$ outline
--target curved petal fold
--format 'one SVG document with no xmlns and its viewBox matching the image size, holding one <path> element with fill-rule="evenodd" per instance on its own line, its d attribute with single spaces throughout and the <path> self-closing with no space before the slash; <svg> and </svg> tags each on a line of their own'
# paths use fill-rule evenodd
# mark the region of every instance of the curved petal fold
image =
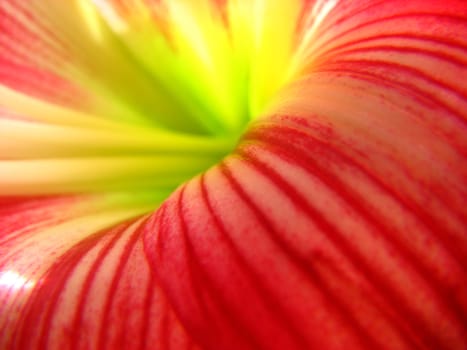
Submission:
<svg viewBox="0 0 467 350">
<path fill-rule="evenodd" d="M 185 185 L 170 198 L 148 222 L 145 236 L 146 248 L 154 269 L 182 321 L 196 340 L 206 348 L 245 349 L 300 349 L 307 348 L 340 349 L 344 343 L 347 348 L 390 349 L 436 348 L 461 349 L 464 343 L 467 306 L 464 262 L 467 257 L 465 222 L 461 219 L 466 213 L 462 203 L 447 198 L 460 199 L 456 186 L 443 186 L 445 175 L 435 168 L 444 160 L 432 158 L 431 182 L 440 185 L 439 192 L 419 185 L 419 180 L 406 177 L 401 163 L 387 158 L 380 144 L 371 145 L 371 158 L 359 149 L 359 144 L 349 142 L 339 128 L 302 118 L 277 117 L 248 134 L 235 154 L 216 167 Z M 455 170 L 450 169 L 450 181 L 456 180 Z M 463 189 L 464 183 L 460 175 L 456 185 Z M 409 185 L 412 191 L 403 191 Z"/>
</svg>

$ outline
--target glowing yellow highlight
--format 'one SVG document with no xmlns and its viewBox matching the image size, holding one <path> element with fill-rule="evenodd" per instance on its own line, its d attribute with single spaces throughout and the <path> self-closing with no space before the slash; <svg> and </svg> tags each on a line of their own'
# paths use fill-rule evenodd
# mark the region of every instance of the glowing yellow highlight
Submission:
<svg viewBox="0 0 467 350">
<path fill-rule="evenodd" d="M 78 7 L 81 11 L 83 17 L 92 36 L 98 41 L 103 39 L 99 16 L 94 6 L 87 0 L 76 0 Z"/>
</svg>

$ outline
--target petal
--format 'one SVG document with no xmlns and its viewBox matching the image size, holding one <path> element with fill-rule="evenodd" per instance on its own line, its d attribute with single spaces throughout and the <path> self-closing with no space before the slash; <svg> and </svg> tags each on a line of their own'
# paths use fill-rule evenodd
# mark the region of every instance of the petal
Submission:
<svg viewBox="0 0 467 350">
<path fill-rule="evenodd" d="M 219 165 L 181 187 L 149 220 L 145 229 L 145 246 L 154 270 L 181 320 L 196 340 L 207 349 L 419 349 L 463 349 L 467 341 L 467 298 L 465 262 L 467 258 L 467 185 L 466 140 L 467 98 L 464 81 L 467 28 L 465 2 L 349 2 L 335 2 L 318 24 L 307 26 L 304 18 L 303 40 L 309 40 L 297 54 L 296 82 L 288 86 L 275 98 L 264 117 L 251 127 L 234 153 Z"/>
<path fill-rule="evenodd" d="M 118 203 L 118 198 L 86 197 L 75 197 L 24 199 L 13 198 L 3 199 L 0 214 L 0 250 L 0 331 L 0 347 L 11 349 L 41 348 L 54 349 L 65 348 L 69 349 L 88 348 L 108 349 L 123 348 L 139 349 L 166 348 L 196 348 L 179 322 L 158 283 L 149 269 L 140 237 L 141 226 L 145 218 L 131 219 L 142 212 L 148 211 L 148 207 Z"/>
<path fill-rule="evenodd" d="M 443 172 L 431 180 L 432 186 L 421 186 L 416 179 L 406 178 L 403 170 L 376 147 L 371 149 L 371 159 L 351 143 L 342 141 L 339 128 L 317 123 L 309 124 L 307 119 L 280 119 L 249 138 L 223 165 L 192 181 L 171 197 L 151 220 L 146 229 L 146 246 L 152 265 L 177 312 L 189 331 L 205 348 L 246 349 L 299 349 L 315 347 L 324 349 L 353 348 L 409 349 L 429 347 L 460 349 L 465 343 L 465 326 L 467 306 L 464 262 L 467 257 L 465 207 L 453 199 L 461 197 L 456 189 L 466 185 L 455 181 L 455 174 L 450 173 L 449 184 L 455 183 L 455 187 L 445 184 Z"/>
</svg>

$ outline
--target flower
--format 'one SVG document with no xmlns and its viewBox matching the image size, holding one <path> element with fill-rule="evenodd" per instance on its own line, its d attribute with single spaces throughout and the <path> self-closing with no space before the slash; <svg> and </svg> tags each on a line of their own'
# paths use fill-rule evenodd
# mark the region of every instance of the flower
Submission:
<svg viewBox="0 0 467 350">
<path fill-rule="evenodd" d="M 467 98 L 467 2 L 460 0 L 313 0 L 69 0 L 2 0 L 0 8 L 0 349 L 464 349 L 466 344 L 467 296 L 465 265 L 467 254 L 467 164 L 466 160 Z"/>
</svg>

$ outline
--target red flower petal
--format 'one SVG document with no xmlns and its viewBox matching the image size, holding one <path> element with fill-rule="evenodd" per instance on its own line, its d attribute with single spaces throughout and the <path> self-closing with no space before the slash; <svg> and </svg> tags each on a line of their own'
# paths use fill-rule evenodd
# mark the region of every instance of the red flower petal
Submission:
<svg viewBox="0 0 467 350">
<path fill-rule="evenodd" d="M 330 1 L 329 14 L 320 20 L 306 16 L 312 7 L 307 7 L 298 26 L 296 82 L 278 96 L 267 117 L 251 127 L 234 154 L 218 166 L 183 186 L 146 223 L 145 218 L 107 229 L 108 225 L 123 222 L 112 217 L 100 230 L 81 232 L 73 219 L 92 216 L 94 207 L 75 209 L 69 197 L 31 200 L 3 199 L 0 203 L 0 348 L 186 348 L 196 343 L 207 349 L 463 349 L 467 343 L 467 294 L 464 262 L 467 257 L 467 187 L 466 142 L 467 92 L 465 88 L 467 41 L 467 9 L 464 1 Z M 0 82 L 39 96 L 48 94 L 38 82 L 45 76 L 30 53 L 25 58 L 20 51 L 39 38 L 20 29 L 0 36 L 0 53 L 11 52 L 0 61 Z M 59 235 L 37 236 L 39 229 L 64 224 Z M 20 0 L 0 3 L 2 21 Z M 47 90 L 56 83 L 54 74 L 45 74 Z M 124 96 L 131 102 L 138 101 L 139 88 Z M 95 95 L 104 111 L 108 103 Z M 38 79 L 28 82 L 24 71 Z M 151 96 L 143 101 L 154 108 Z M 48 46 L 39 53 L 53 53 Z M 62 95 L 52 96 L 63 103 Z"/>
<path fill-rule="evenodd" d="M 456 189 L 419 186 L 417 180 L 407 177 L 401 164 L 385 157 L 384 150 L 371 149 L 371 157 L 357 150 L 359 145 L 345 144 L 340 131 L 318 123 L 310 124 L 304 119 L 277 118 L 273 123 L 252 132 L 240 146 L 237 153 L 222 164 L 184 186 L 151 219 L 146 230 L 146 245 L 153 267 L 183 323 L 199 343 L 210 349 L 297 349 L 312 348 L 333 349 L 342 348 L 395 349 L 434 348 L 461 349 L 466 340 L 465 334 L 467 303 L 463 262 L 467 258 L 465 225 L 461 218 L 465 213 L 465 207 L 442 203 L 457 195 Z M 405 180 L 416 190 L 404 192 Z"/>
</svg>

